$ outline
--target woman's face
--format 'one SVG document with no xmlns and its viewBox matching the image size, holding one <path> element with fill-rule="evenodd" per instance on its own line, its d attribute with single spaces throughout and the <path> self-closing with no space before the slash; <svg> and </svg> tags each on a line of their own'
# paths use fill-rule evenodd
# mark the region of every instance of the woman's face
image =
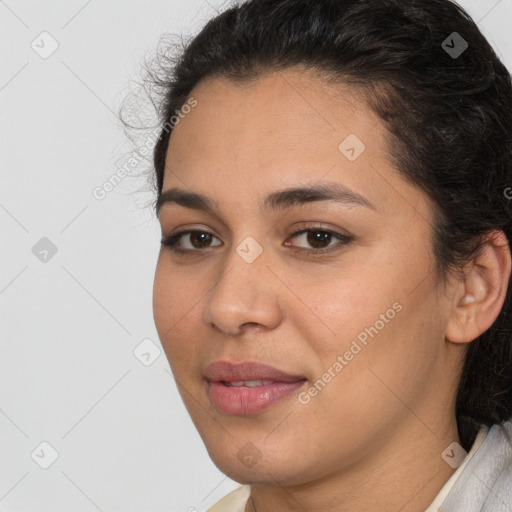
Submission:
<svg viewBox="0 0 512 512">
<path fill-rule="evenodd" d="M 210 210 L 198 201 L 164 201 L 159 212 L 163 238 L 190 229 L 201 233 L 184 234 L 176 241 L 183 254 L 162 245 L 155 274 L 153 305 L 157 330 L 185 405 L 215 464 L 233 479 L 243 483 L 272 482 L 299 484 L 356 466 L 386 445 L 405 450 L 407 436 L 429 435 L 453 410 L 460 347 L 445 341 L 447 298 L 435 287 L 431 243 L 431 203 L 422 191 L 403 181 L 390 162 L 384 126 L 349 86 L 335 89 L 311 75 L 292 70 L 262 76 L 251 85 L 240 85 L 218 78 L 203 82 L 191 95 L 198 102 L 174 128 L 168 150 L 163 192 L 176 189 L 206 197 Z M 292 376 L 283 385 L 281 377 L 261 373 L 261 378 L 274 383 L 249 389 L 207 380 L 224 380 L 225 375 L 209 373 L 209 365 L 219 361 L 231 363 L 263 363 Z M 322 187 L 325 195 L 338 195 L 338 199 L 322 199 L 320 193 L 274 195 L 288 189 Z M 228 372 L 231 381 L 253 379 L 260 375 L 241 365 L 241 373 Z"/>
</svg>

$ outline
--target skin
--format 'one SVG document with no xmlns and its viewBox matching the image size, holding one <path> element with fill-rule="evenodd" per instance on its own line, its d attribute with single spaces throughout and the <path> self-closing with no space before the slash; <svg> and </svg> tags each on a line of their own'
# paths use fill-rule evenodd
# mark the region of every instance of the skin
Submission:
<svg viewBox="0 0 512 512">
<path fill-rule="evenodd" d="M 459 442 L 455 416 L 455 396 L 463 358 L 469 342 L 491 326 L 503 305 L 511 266 L 510 250 L 503 232 L 493 232 L 480 258 L 467 266 L 465 280 L 450 279 L 447 288 L 434 281 L 431 241 L 432 202 L 422 190 L 403 180 L 389 158 L 387 131 L 354 88 L 324 84 L 317 75 L 297 68 L 261 75 L 251 84 L 238 85 L 221 77 L 204 81 L 191 94 L 199 103 L 173 130 L 168 151 L 163 191 L 176 187 L 200 193 L 218 202 L 220 209 L 210 214 L 168 202 L 158 213 L 164 237 L 186 228 L 210 231 L 215 236 L 202 247 L 194 237 L 183 235 L 179 245 L 194 252 L 183 256 L 162 245 L 155 274 L 153 304 L 157 330 L 185 405 L 215 465 L 235 481 L 251 485 L 251 497 L 245 510 L 258 512 L 308 510 L 336 512 L 390 511 L 423 512 L 454 471 L 440 455 L 453 442 Z M 403 307 L 307 405 L 299 402 L 297 392 L 255 415 L 239 416 L 219 413 L 208 398 L 202 370 L 216 360 L 263 362 L 308 379 L 310 387 L 349 349 L 353 340 L 397 302 Z M 328 182 L 340 183 L 369 199 L 376 209 L 325 201 L 296 205 L 277 211 L 262 211 L 259 204 L 266 195 L 279 189 Z M 323 227 L 355 238 L 344 246 L 334 237 L 316 245 L 303 234 L 292 236 L 295 231 Z M 337 148 L 349 134 L 356 134 L 367 149 L 352 163 Z M 254 262 L 248 264 L 235 250 L 250 235 L 264 250 Z M 259 461 L 249 468 L 236 456 L 249 442 Z M 316 257 L 314 251 L 326 247 L 338 249 Z"/>
</svg>

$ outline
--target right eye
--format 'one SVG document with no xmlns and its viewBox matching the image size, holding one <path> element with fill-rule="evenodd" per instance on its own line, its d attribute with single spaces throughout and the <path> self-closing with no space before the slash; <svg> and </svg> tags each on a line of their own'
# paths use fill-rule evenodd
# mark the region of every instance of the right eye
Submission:
<svg viewBox="0 0 512 512">
<path fill-rule="evenodd" d="M 209 248 L 208 244 L 211 243 L 212 238 L 216 238 L 213 234 L 207 231 L 199 230 L 186 230 L 174 234 L 168 237 L 162 237 L 161 244 L 169 248 L 175 252 L 181 254 L 193 252 L 196 252 L 201 249 L 205 249 Z M 178 244 L 183 237 L 187 235 L 191 244 L 191 248 L 184 248 Z"/>
</svg>

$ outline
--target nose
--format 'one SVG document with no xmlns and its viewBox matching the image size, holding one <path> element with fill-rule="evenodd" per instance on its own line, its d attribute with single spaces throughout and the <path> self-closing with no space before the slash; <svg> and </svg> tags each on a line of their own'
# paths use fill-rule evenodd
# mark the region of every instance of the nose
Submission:
<svg viewBox="0 0 512 512">
<path fill-rule="evenodd" d="M 249 324 L 272 329 L 276 328 L 281 321 L 282 316 L 279 293 L 284 293 L 282 284 L 268 267 L 264 251 L 253 263 L 248 263 L 234 249 L 224 264 L 220 269 L 217 281 L 207 296 L 203 313 L 203 318 L 205 322 L 227 334 L 234 335 L 238 334 L 245 324 Z"/>
</svg>

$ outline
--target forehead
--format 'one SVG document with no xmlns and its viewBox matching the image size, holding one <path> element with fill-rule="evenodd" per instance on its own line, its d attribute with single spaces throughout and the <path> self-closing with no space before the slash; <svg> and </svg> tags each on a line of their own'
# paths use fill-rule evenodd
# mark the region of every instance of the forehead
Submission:
<svg viewBox="0 0 512 512">
<path fill-rule="evenodd" d="M 262 74 L 251 82 L 241 83 L 218 77 L 201 82 L 190 94 L 198 103 L 175 127 L 169 142 L 163 190 L 177 186 L 224 199 L 228 192 L 238 196 L 241 203 L 253 196 L 263 197 L 271 191 L 300 183 L 304 184 L 319 183 L 323 179 L 336 181 L 366 196 L 380 210 L 396 207 L 397 195 L 402 197 L 422 191 L 412 191 L 393 165 L 388 150 L 388 132 L 380 119 L 366 104 L 361 90 L 349 85 L 327 83 L 316 74 L 295 69 Z M 412 205 L 422 198 L 405 197 Z"/>
<path fill-rule="evenodd" d="M 266 142 L 265 135 L 271 135 L 270 139 L 276 144 L 295 139 L 300 136 L 322 136 L 331 135 L 336 131 L 339 135 L 348 134 L 351 130 L 374 145 L 385 142 L 386 133 L 378 130 L 370 134 L 374 127 L 380 124 L 380 120 L 372 110 L 367 106 L 361 89 L 341 83 L 329 84 L 322 80 L 320 75 L 310 70 L 292 68 L 286 70 L 267 72 L 249 81 L 235 81 L 222 77 L 210 78 L 199 84 L 191 93 L 199 105 L 187 116 L 188 123 L 182 122 L 175 127 L 170 140 L 178 138 L 178 132 L 189 132 L 198 128 L 212 128 L 206 133 L 202 133 L 202 139 L 206 142 L 213 138 L 218 143 L 220 129 L 223 135 L 241 139 L 246 135 L 259 133 L 258 142 Z"/>
<path fill-rule="evenodd" d="M 199 84 L 191 93 L 197 104 L 174 128 L 169 142 L 167 163 L 172 166 L 186 160 L 190 164 L 204 160 L 246 164 L 250 162 L 252 167 L 269 165 L 269 161 L 289 160 L 296 156 L 307 162 L 311 160 L 318 162 L 318 153 L 323 152 L 326 158 L 333 161 L 343 158 L 338 146 L 350 135 L 355 135 L 364 144 L 366 155 L 387 149 L 386 133 L 377 117 L 366 105 L 358 89 L 344 85 L 327 84 L 311 72 L 290 69 L 277 72 L 266 73 L 249 82 L 240 83 L 224 78 L 211 78 Z"/>
</svg>

